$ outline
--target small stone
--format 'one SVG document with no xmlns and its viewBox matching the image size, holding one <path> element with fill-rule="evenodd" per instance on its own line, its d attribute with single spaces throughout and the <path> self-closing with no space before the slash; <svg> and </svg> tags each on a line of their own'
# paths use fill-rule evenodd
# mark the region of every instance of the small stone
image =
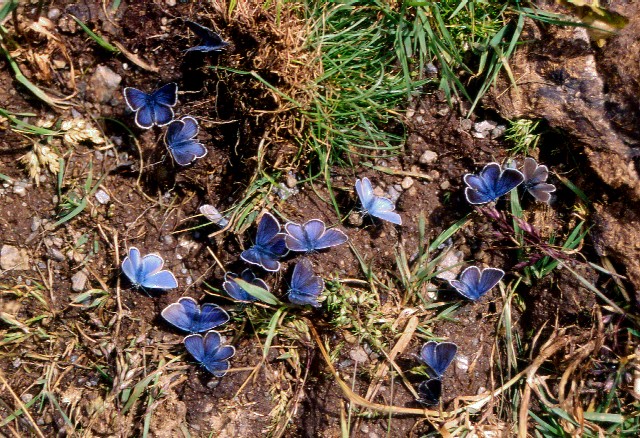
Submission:
<svg viewBox="0 0 640 438">
<path fill-rule="evenodd" d="M 292 172 L 287 173 L 286 182 L 287 187 L 292 188 L 293 188 L 296 186 L 297 182 L 297 180 L 295 176 Z"/>
<path fill-rule="evenodd" d="M 103 205 L 107 204 L 110 200 L 110 197 L 108 193 L 101 189 L 99 189 L 94 195 L 96 199 L 99 203 Z"/>
<path fill-rule="evenodd" d="M 13 367 L 15 368 L 19 368 L 21 366 L 22 362 L 20 358 L 16 358 L 12 363 Z"/>
<path fill-rule="evenodd" d="M 369 358 L 365 350 L 360 346 L 358 346 L 350 351 L 349 353 L 349 357 L 356 362 L 363 363 L 368 362 Z"/>
<path fill-rule="evenodd" d="M 455 368 L 461 371 L 466 372 L 469 368 L 469 360 L 466 356 L 459 354 L 457 354 L 455 358 Z"/>
<path fill-rule="evenodd" d="M 16 194 L 21 197 L 25 197 L 26 195 L 26 188 L 27 184 L 19 181 L 14 184 L 13 191 Z"/>
<path fill-rule="evenodd" d="M 54 59 L 53 61 L 53 65 L 55 69 L 62 69 L 66 68 L 67 64 L 67 63 L 65 60 L 61 59 Z"/>
<path fill-rule="evenodd" d="M 52 8 L 48 11 L 47 16 L 48 18 L 53 21 L 57 20 L 60 17 L 61 13 L 60 9 L 56 8 Z"/>
<path fill-rule="evenodd" d="M 71 277 L 72 285 L 72 290 L 76 292 L 80 292 L 84 291 L 88 278 L 85 272 L 83 271 L 79 271 Z"/>
<path fill-rule="evenodd" d="M 28 393 L 23 393 L 20 398 L 24 403 L 28 403 L 32 400 L 34 396 L 32 394 Z"/>
<path fill-rule="evenodd" d="M 472 129 L 473 125 L 473 124 L 472 120 L 468 119 L 464 119 L 460 120 L 460 128 L 465 131 L 468 131 Z"/>
<path fill-rule="evenodd" d="M 416 196 L 418 192 L 415 186 L 412 186 L 406 193 L 411 197 Z"/>
<path fill-rule="evenodd" d="M 434 163 L 437 159 L 438 157 L 437 153 L 434 152 L 429 150 L 425 150 L 427 151 L 423 152 L 418 161 L 422 164 L 430 164 Z"/>
<path fill-rule="evenodd" d="M 41 226 L 42 222 L 41 218 L 37 217 L 39 216 L 34 216 L 32 219 L 30 228 L 32 232 L 35 232 Z"/>
<path fill-rule="evenodd" d="M 409 178 L 408 176 L 404 178 L 401 184 L 401 187 L 405 190 L 406 190 L 412 187 L 414 183 L 414 181 L 410 176 Z"/>
<path fill-rule="evenodd" d="M 65 260 L 65 256 L 59 249 L 52 247 L 51 249 L 50 247 L 48 252 L 50 257 L 54 260 L 58 262 L 62 262 Z"/>
<path fill-rule="evenodd" d="M 399 198 L 401 194 L 401 192 L 397 190 L 396 189 L 395 187 L 391 186 L 390 185 L 387 189 L 387 194 L 388 194 L 391 201 L 395 203 Z"/>
<path fill-rule="evenodd" d="M 496 139 L 504 135 L 504 134 L 506 130 L 506 126 L 504 125 L 499 125 L 491 131 L 491 137 L 492 139 Z"/>
<path fill-rule="evenodd" d="M 450 188 L 450 183 L 447 179 L 440 184 L 440 189 L 442 190 L 446 190 Z"/>
<path fill-rule="evenodd" d="M 175 0 L 166 0 L 166 4 L 171 7 L 176 6 L 177 1 Z"/>
<path fill-rule="evenodd" d="M 119 88 L 122 77 L 113 71 L 108 67 L 100 64 L 96 69 L 89 81 L 89 88 L 95 102 L 102 103 L 106 103 L 111 100 L 115 93 Z"/>
<path fill-rule="evenodd" d="M 440 273 L 436 275 L 437 278 L 448 281 L 456 279 L 462 268 L 462 263 L 464 256 L 463 252 L 458 250 L 452 250 L 447 252 L 445 256 L 441 259 L 437 266 L 436 271 L 440 271 Z"/>
<path fill-rule="evenodd" d="M 4 271 L 15 270 L 29 270 L 30 267 L 28 253 L 26 249 L 19 248 L 9 245 L 3 245 L 0 251 L 0 266 Z"/>
</svg>

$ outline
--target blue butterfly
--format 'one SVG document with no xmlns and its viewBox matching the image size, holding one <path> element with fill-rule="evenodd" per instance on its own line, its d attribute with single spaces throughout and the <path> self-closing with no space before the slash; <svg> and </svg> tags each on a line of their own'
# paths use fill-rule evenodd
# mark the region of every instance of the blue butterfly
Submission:
<svg viewBox="0 0 640 438">
<path fill-rule="evenodd" d="M 183 331 L 193 333 L 201 333 L 212 329 L 225 323 L 229 320 L 229 315 L 221 308 L 217 305 L 209 303 L 203 304 L 201 307 L 192 297 L 184 297 L 179 299 L 177 303 L 172 303 L 163 310 L 161 314 L 166 321 Z"/>
<path fill-rule="evenodd" d="M 527 157 L 524 162 L 523 171 L 524 179 L 523 188 L 527 191 L 538 201 L 548 203 L 551 198 L 551 192 L 556 192 L 556 187 L 552 184 L 546 183 L 549 174 L 547 166 L 543 165 L 538 165 L 535 159 Z"/>
<path fill-rule="evenodd" d="M 457 290 L 460 294 L 469 299 L 475 301 L 479 299 L 490 290 L 497 285 L 499 281 L 503 278 L 505 272 L 500 269 L 494 268 L 486 268 L 481 271 L 477 266 L 471 266 L 463 271 L 458 280 L 449 280 L 450 285 Z"/>
<path fill-rule="evenodd" d="M 201 43 L 197 46 L 189 48 L 184 52 L 197 51 L 203 52 L 216 51 L 220 51 L 230 44 L 223 40 L 219 34 L 208 28 L 192 21 L 186 20 L 187 26 L 201 39 Z"/>
<path fill-rule="evenodd" d="M 177 102 L 177 95 L 178 87 L 176 83 L 169 83 L 159 88 L 150 94 L 141 91 L 135 88 L 127 87 L 124 90 L 124 94 L 125 100 L 130 109 L 136 113 L 135 118 L 135 122 L 137 126 L 144 129 L 148 129 L 155 125 L 162 126 L 169 124 L 174 118 L 174 112 L 172 108 Z"/>
<path fill-rule="evenodd" d="M 177 281 L 173 273 L 168 270 L 162 270 L 164 263 L 163 258 L 156 254 L 149 254 L 141 258 L 140 251 L 134 247 L 129 248 L 129 255 L 122 261 L 122 270 L 131 282 L 135 288 L 141 287 L 147 289 L 171 289 L 179 287 Z"/>
<path fill-rule="evenodd" d="M 438 405 L 440 401 L 442 390 L 442 382 L 440 378 L 433 378 L 424 381 L 419 385 L 418 389 L 418 393 L 419 397 L 417 400 L 418 402 L 428 406 Z"/>
<path fill-rule="evenodd" d="M 193 334 L 184 338 L 185 349 L 194 357 L 197 362 L 216 377 L 221 377 L 225 375 L 230 366 L 229 359 L 235 355 L 235 347 L 228 345 L 221 345 L 221 337 L 219 333 L 215 331 L 209 331 L 203 336 L 199 334 Z"/>
<path fill-rule="evenodd" d="M 285 234 L 280 233 L 281 229 L 279 223 L 275 217 L 269 213 L 265 213 L 260 220 L 257 230 L 255 244 L 250 248 L 241 253 L 241 258 L 248 263 L 261 266 L 265 270 L 272 272 L 277 272 L 280 268 L 279 258 L 286 254 L 287 250 L 285 242 Z"/>
<path fill-rule="evenodd" d="M 314 307 L 322 307 L 318 301 L 318 297 L 324 289 L 324 282 L 322 278 L 314 274 L 311 261 L 304 259 L 295 265 L 292 276 L 290 287 L 288 291 L 289 301 L 298 305 L 310 305 Z"/>
<path fill-rule="evenodd" d="M 207 154 L 207 150 L 204 145 L 194 140 L 198 133 L 198 123 L 193 117 L 187 116 L 179 120 L 175 120 L 169 124 L 165 136 L 165 143 L 177 164 L 184 166 L 188 165 L 197 159 L 203 157 Z"/>
<path fill-rule="evenodd" d="M 483 204 L 497 200 L 500 197 L 508 193 L 519 185 L 524 181 L 524 177 L 520 171 L 512 168 L 508 168 L 503 171 L 501 167 L 498 163 L 488 163 L 482 170 L 479 175 L 471 174 L 464 175 L 464 181 L 468 187 L 465 190 L 465 195 L 468 202 L 472 204 Z"/>
<path fill-rule="evenodd" d="M 429 341 L 422 346 L 419 358 L 429 369 L 429 375 L 432 377 L 441 378 L 453 360 L 457 352 L 457 347 L 456 343 L 446 342 L 439 343 L 434 341 Z"/>
<path fill-rule="evenodd" d="M 394 212 L 395 206 L 393 202 L 386 198 L 374 195 L 371 183 L 367 177 L 362 178 L 362 180 L 356 179 L 355 188 L 362 205 L 363 211 L 364 213 L 392 223 L 398 225 L 402 225 L 402 220 L 399 214 Z"/>
<path fill-rule="evenodd" d="M 225 280 L 222 286 L 229 296 L 238 301 L 243 301 L 248 302 L 257 300 L 257 298 L 246 292 L 239 284 L 234 281 L 234 279 L 239 277 L 235 274 L 228 271 L 225 275 Z M 248 283 L 266 290 L 269 291 L 268 285 L 261 279 L 257 278 L 251 270 L 246 269 L 241 273 L 240 278 Z"/>
<path fill-rule="evenodd" d="M 347 235 L 342 231 L 337 229 L 326 229 L 324 222 L 317 219 L 313 219 L 301 225 L 291 222 L 285 223 L 285 229 L 287 233 L 285 240 L 286 245 L 289 250 L 303 252 L 311 252 L 336 246 L 345 243 L 348 239 Z"/>
</svg>

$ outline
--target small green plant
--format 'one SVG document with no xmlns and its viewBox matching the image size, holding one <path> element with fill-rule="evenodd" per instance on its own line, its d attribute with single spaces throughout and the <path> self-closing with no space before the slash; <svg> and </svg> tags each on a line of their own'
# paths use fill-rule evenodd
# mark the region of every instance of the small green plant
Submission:
<svg viewBox="0 0 640 438">
<path fill-rule="evenodd" d="M 505 139 L 513 143 L 513 147 L 508 150 L 513 154 L 516 155 L 516 154 L 529 155 L 532 150 L 536 148 L 540 140 L 541 136 L 538 130 L 540 120 L 519 119 L 514 121 L 510 121 L 507 129 L 505 133 Z"/>
</svg>

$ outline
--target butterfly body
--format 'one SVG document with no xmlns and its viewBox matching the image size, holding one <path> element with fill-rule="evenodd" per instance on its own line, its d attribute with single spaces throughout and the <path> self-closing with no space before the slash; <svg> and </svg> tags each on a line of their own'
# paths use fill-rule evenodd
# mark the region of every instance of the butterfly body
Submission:
<svg viewBox="0 0 640 438">
<path fill-rule="evenodd" d="M 183 331 L 193 333 L 199 333 L 208 331 L 229 321 L 229 315 L 221 308 L 215 304 L 207 303 L 201 306 L 192 298 L 188 297 L 184 297 L 179 299 L 177 303 L 172 303 L 163 310 L 161 314 L 166 321 Z"/>
<path fill-rule="evenodd" d="M 194 358 L 197 362 L 216 377 L 221 377 L 225 375 L 230 366 L 229 360 L 235 353 L 235 347 L 228 345 L 222 345 L 221 337 L 219 333 L 213 330 L 207 332 L 204 336 L 197 334 L 193 334 L 186 337 L 183 341 L 186 349 Z"/>
<path fill-rule="evenodd" d="M 292 276 L 290 287 L 288 291 L 289 302 L 299 305 L 310 305 L 314 307 L 322 307 L 318 301 L 318 297 L 324 289 L 324 280 L 320 277 L 314 274 L 311 261 L 304 259 L 295 265 Z"/>
<path fill-rule="evenodd" d="M 200 44 L 184 51 L 186 52 L 197 51 L 201 52 L 220 51 L 230 44 L 223 40 L 219 34 L 208 28 L 192 21 L 187 20 L 186 24 L 201 40 Z"/>
<path fill-rule="evenodd" d="M 356 191 L 361 202 L 363 211 L 364 213 L 382 220 L 390 222 L 397 225 L 402 225 L 402 220 L 399 214 L 395 212 L 395 206 L 393 202 L 385 197 L 375 196 L 371 183 L 367 177 L 365 177 L 360 180 L 356 180 L 355 187 Z"/>
<path fill-rule="evenodd" d="M 189 165 L 197 159 L 204 157 L 207 153 L 206 147 L 194 139 L 198 133 L 198 123 L 193 117 L 187 116 L 179 120 L 175 120 L 169 124 L 165 137 L 165 143 L 167 147 L 177 164 L 184 166 Z"/>
<path fill-rule="evenodd" d="M 337 229 L 326 229 L 324 222 L 317 219 L 313 219 L 301 225 L 293 222 L 288 222 L 285 226 L 286 233 L 285 240 L 286 245 L 289 250 L 301 252 L 310 252 L 325 249 L 345 243 L 348 239 L 345 233 Z"/>
<path fill-rule="evenodd" d="M 547 166 L 543 165 L 538 165 L 535 159 L 527 157 L 524 162 L 523 170 L 524 180 L 523 187 L 528 192 L 538 201 L 548 203 L 551 199 L 551 193 L 556 191 L 556 187 L 552 184 L 545 183 L 547 182 L 549 172 Z"/>
<path fill-rule="evenodd" d="M 450 280 L 449 283 L 454 288 L 463 296 L 473 301 L 476 301 L 486 294 L 490 290 L 495 287 L 505 274 L 501 269 L 493 268 L 486 268 L 481 271 L 477 266 L 470 266 L 462 272 L 458 280 Z"/>
<path fill-rule="evenodd" d="M 233 280 L 239 277 L 235 274 L 228 271 L 225 275 L 225 281 L 223 284 L 223 288 L 227 293 L 230 296 L 237 301 L 243 301 L 245 302 L 256 301 L 257 299 L 244 290 L 240 285 Z M 246 269 L 241 273 L 240 278 L 246 282 L 269 291 L 268 285 L 261 279 L 257 278 L 251 270 Z"/>
<path fill-rule="evenodd" d="M 172 107 L 176 105 L 178 88 L 176 83 L 169 83 L 157 89 L 149 94 L 132 87 L 125 87 L 124 92 L 125 100 L 130 109 L 135 112 L 135 122 L 137 126 L 144 129 L 148 129 L 155 125 L 162 126 L 169 124 L 174 119 L 174 112 Z"/>
<path fill-rule="evenodd" d="M 131 282 L 134 287 L 148 289 L 170 289 L 177 288 L 178 284 L 174 275 L 168 270 L 162 270 L 164 263 L 163 258 L 156 254 L 151 254 L 141 257 L 140 251 L 136 247 L 131 247 L 127 256 L 122 263 L 122 270 Z"/>
<path fill-rule="evenodd" d="M 508 193 L 524 181 L 524 177 L 522 173 L 516 169 L 510 168 L 502 170 L 501 166 L 497 163 L 488 163 L 478 175 L 472 174 L 466 174 L 464 177 L 464 183 L 468 186 L 465 190 L 465 196 L 468 202 L 475 205 L 483 204 L 494 201 Z"/>
<path fill-rule="evenodd" d="M 264 269 L 271 272 L 276 272 L 281 268 L 278 259 L 285 255 L 287 251 L 285 240 L 285 234 L 280 232 L 281 230 L 280 225 L 275 217 L 269 213 L 265 213 L 260 220 L 257 230 L 255 244 L 250 248 L 241 253 L 241 258 L 248 263 L 261 266 Z"/>
</svg>

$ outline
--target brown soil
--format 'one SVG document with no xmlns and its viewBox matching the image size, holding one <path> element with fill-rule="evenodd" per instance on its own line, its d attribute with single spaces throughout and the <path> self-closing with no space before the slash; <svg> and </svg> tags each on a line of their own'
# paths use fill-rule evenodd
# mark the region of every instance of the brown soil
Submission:
<svg viewBox="0 0 640 438">
<path fill-rule="evenodd" d="M 212 65 L 256 72 L 278 88 L 292 92 L 306 73 L 278 54 L 306 56 L 291 49 L 291 31 L 273 25 L 272 11 L 244 6 L 244 20 L 229 20 L 223 9 L 191 3 L 168 8 L 162 1 L 125 4 L 108 20 L 100 2 L 57 2 L 46 7 L 43 16 L 58 8 L 52 28 L 75 66 L 75 89 L 68 64 L 44 75 L 28 56 L 48 52 L 51 60 L 64 60 L 63 50 L 41 35 L 23 29 L 16 39 L 26 51 L 15 55 L 28 78 L 52 93 L 71 94 L 81 116 L 95 119 L 113 146 L 83 144 L 60 146 L 65 162 L 64 187 L 44 168 L 36 186 L 17 160 L 32 148 L 32 141 L 3 125 L 0 134 L 0 172 L 15 181 L 28 183 L 23 193 L 7 182 L 0 189 L 0 243 L 27 250 L 28 269 L 0 270 L 2 376 L 0 418 L 7 418 L 19 405 L 7 389 L 11 387 L 22 404 L 44 397 L 29 409 L 37 428 L 46 436 L 139 436 L 147 427 L 151 436 L 263 436 L 277 432 L 286 436 L 341 436 L 341 416 L 361 412 L 347 402 L 304 323 L 310 320 L 329 349 L 338 372 L 356 394 L 365 394 L 383 355 L 351 327 L 336 327 L 332 310 L 290 310 L 265 361 L 261 360 L 271 309 L 233 304 L 220 291 L 224 272 L 212 255 L 229 271 L 240 271 L 239 252 L 251 244 L 254 227 L 241 234 L 227 232 L 207 237 L 216 227 L 203 227 L 197 208 L 206 202 L 226 211 L 241 200 L 258 164 L 256 154 L 264 146 L 264 164 L 286 173 L 287 159 L 295 155 L 295 122 L 277 95 L 251 78 L 206 67 Z M 613 295 L 640 286 L 636 206 L 640 201 L 636 169 L 628 163 L 638 140 L 638 59 L 618 56 L 638 41 L 638 24 L 635 20 L 603 50 L 586 41 L 580 56 L 592 56 L 603 87 L 598 94 L 602 113 L 587 112 L 589 102 L 564 99 L 573 92 L 564 85 L 550 85 L 552 93 L 563 92 L 562 99 L 520 87 L 522 101 L 538 93 L 548 100 L 541 106 L 522 104 L 516 97 L 498 92 L 468 121 L 463 102 L 450 107 L 438 92 L 424 95 L 409 107 L 407 146 L 400 157 L 358 160 L 355 169 L 333 168 L 332 181 L 343 216 L 357 207 L 353 182 L 367 175 L 381 189 L 401 184 L 407 174 L 414 175 L 412 187 L 402 190 L 397 204 L 404 226 L 342 223 L 351 243 L 309 256 L 320 275 L 328 280 L 357 279 L 356 294 L 369 290 L 355 250 L 378 277 L 379 302 L 362 304 L 376 307 L 379 344 L 389 353 L 406 327 L 407 311 L 421 319 L 418 331 L 395 361 L 415 388 L 423 377 L 412 373 L 421 344 L 433 337 L 455 341 L 469 369 L 456 363 L 444 378 L 443 411 L 457 408 L 462 400 L 498 387 L 496 363 L 505 366 L 501 320 L 505 296 L 498 287 L 477 303 L 462 301 L 440 281 L 436 302 L 460 304 L 448 318 L 435 319 L 438 309 L 426 309 L 419 300 L 403 304 L 395 253 L 403 249 L 409 258 L 418 253 L 419 217 L 424 216 L 429 240 L 469 213 L 471 220 L 450 242 L 466 262 L 499 267 L 508 272 L 505 283 L 521 276 L 517 248 L 489 218 L 470 207 L 464 198 L 463 175 L 508 157 L 505 140 L 473 137 L 470 122 L 526 116 L 545 119 L 557 144 L 540 146 L 540 160 L 587 192 L 594 206 L 591 210 L 557 178 L 558 193 L 551 207 L 524 200 L 526 220 L 536 225 L 544 240 L 553 235 L 564 238 L 588 210 L 597 225 L 580 249 L 587 259 L 598 262 L 608 252 L 619 274 L 630 276 L 616 282 L 573 257 L 567 262 L 589 282 Z M 531 286 L 521 286 L 511 315 L 514 333 L 537 352 L 542 341 L 558 332 L 592 345 L 594 361 L 606 361 L 616 354 L 628 354 L 623 344 L 600 350 L 593 339 L 602 335 L 601 311 L 618 331 L 625 324 L 564 268 Z M 136 128 L 120 91 L 127 85 L 148 91 L 171 80 L 179 83 L 178 115 L 193 115 L 202 124 L 199 139 L 208 146 L 208 155 L 191 166 L 179 169 L 168 156 L 159 127 L 144 132 Z M 231 372 L 221 379 L 213 378 L 183 354 L 182 336 L 159 317 L 162 309 L 183 295 L 218 303 L 231 313 L 233 321 L 220 330 L 236 348 Z M 158 252 L 179 281 L 179 289 L 150 296 L 130 288 L 120 277 L 120 262 L 132 244 L 145 253 Z M 334 226 L 340 223 L 323 183 L 298 183 L 299 192 L 283 202 L 273 193 L 254 212 L 266 209 L 296 223 L 317 217 Z M 377 414 L 359 417 L 352 437 L 419 436 L 433 430 L 433 425 L 417 416 Z M 16 113 L 33 112 L 30 124 L 52 114 L 66 121 L 71 112 L 45 106 L 14 81 L 7 63 L 0 60 L 0 107 Z M 182 17 L 217 27 L 231 45 L 226 52 L 202 56 L 182 52 L 195 41 L 183 25 Z M 550 53 L 545 40 L 519 52 L 514 66 L 527 66 L 540 82 L 551 64 L 573 66 L 563 53 Z M 58 227 L 61 197 L 81 196 L 89 172 L 111 199 L 105 206 L 90 195 L 84 212 Z M 68 17 L 72 13 L 111 41 L 118 41 L 158 72 L 145 71 L 123 56 L 113 57 L 100 49 Z M 421 407 L 398 376 L 386 377 L 373 403 L 406 407 Z M 109 294 L 101 306 L 86 308 L 73 302 L 72 276 L 84 271 L 89 279 L 82 290 L 107 289 Z M 123 77 L 110 99 L 100 101 L 90 79 L 100 65 Z M 275 294 L 283 297 L 295 259 L 288 257 L 280 274 L 264 276 Z M 35 427 L 22 415 L 0 427 L 4 434 L 35 435 Z M 131 408 L 123 397 L 147 376 L 154 376 Z M 576 356 L 570 347 L 552 357 L 557 366 L 565 370 Z M 592 133 L 580 133 L 584 125 L 567 121 L 568 107 L 591 123 Z M 508 428 L 489 413 L 478 421 L 478 427 Z M 589 362 L 579 369 L 596 387 L 603 382 L 589 373 L 596 367 Z M 618 135 L 619 148 L 593 144 Z M 439 154 L 431 164 L 419 163 L 426 150 Z M 371 164 L 392 170 L 392 175 L 371 170 Z M 363 364 L 352 359 L 361 350 L 366 352 Z M 25 10 L 24 24 L 37 12 Z M 608 340 L 619 335 L 608 325 Z M 134 131 L 137 143 L 121 124 Z M 504 199 L 497 209 L 508 210 Z M 298 180 L 308 177 L 299 169 Z"/>
</svg>

